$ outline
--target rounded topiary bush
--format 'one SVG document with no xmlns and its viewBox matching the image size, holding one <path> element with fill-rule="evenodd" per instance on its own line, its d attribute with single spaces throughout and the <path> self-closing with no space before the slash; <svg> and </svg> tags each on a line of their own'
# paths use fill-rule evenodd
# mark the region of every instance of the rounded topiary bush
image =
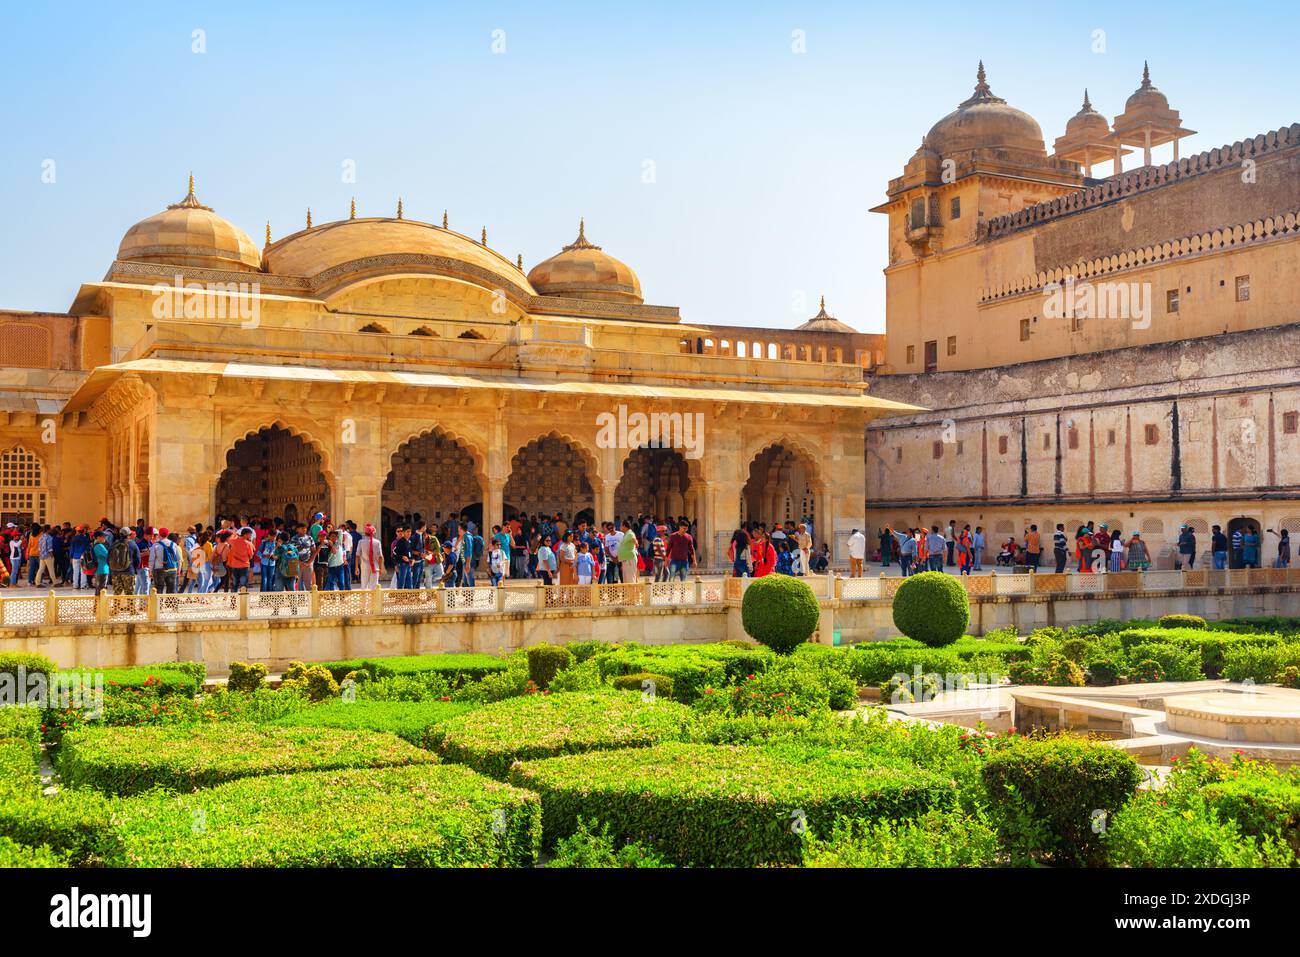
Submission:
<svg viewBox="0 0 1300 957">
<path fill-rule="evenodd" d="M 530 679 L 541 689 L 546 689 L 557 673 L 573 665 L 574 657 L 568 648 L 547 643 L 542 643 L 527 648 L 527 656 Z"/>
<path fill-rule="evenodd" d="M 745 590 L 742 602 L 742 624 L 747 634 L 780 654 L 788 654 L 809 639 L 817 629 L 820 619 L 820 606 L 810 586 L 798 578 L 777 574 L 773 574 L 756 579 Z"/>
<path fill-rule="evenodd" d="M 612 684 L 616 689 L 640 691 L 644 694 L 651 693 L 657 697 L 672 699 L 673 695 L 673 681 L 670 676 L 643 671 L 637 673 L 613 677 Z"/>
<path fill-rule="evenodd" d="M 1045 683 L 1050 686 L 1067 687 L 1082 687 L 1085 683 L 1084 673 L 1080 665 L 1065 656 L 1053 656 L 1048 665 Z"/>
<path fill-rule="evenodd" d="M 1159 617 L 1158 626 L 1165 629 L 1174 628 L 1207 629 L 1207 622 L 1203 617 L 1187 614 L 1170 614 Z"/>
<path fill-rule="evenodd" d="M 907 578 L 898 589 L 894 597 L 892 609 L 894 625 L 906 636 L 918 640 L 931 647 L 938 647 L 952 643 L 966 633 L 970 621 L 969 602 L 966 590 L 956 578 L 942 572 L 923 572 Z"/>
<path fill-rule="evenodd" d="M 261 663 L 250 664 L 233 660 L 230 664 L 227 690 L 241 692 L 252 692 L 264 687 L 265 682 L 268 672 L 266 665 Z"/>
</svg>

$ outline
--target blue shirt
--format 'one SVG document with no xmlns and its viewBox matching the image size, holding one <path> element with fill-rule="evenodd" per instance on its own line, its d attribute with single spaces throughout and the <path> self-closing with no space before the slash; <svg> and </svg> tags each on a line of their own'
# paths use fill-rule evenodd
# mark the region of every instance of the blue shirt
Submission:
<svg viewBox="0 0 1300 957">
<path fill-rule="evenodd" d="M 101 542 L 93 545 L 93 552 L 97 563 L 96 574 L 105 576 L 109 574 L 108 559 L 108 548 Z"/>
</svg>

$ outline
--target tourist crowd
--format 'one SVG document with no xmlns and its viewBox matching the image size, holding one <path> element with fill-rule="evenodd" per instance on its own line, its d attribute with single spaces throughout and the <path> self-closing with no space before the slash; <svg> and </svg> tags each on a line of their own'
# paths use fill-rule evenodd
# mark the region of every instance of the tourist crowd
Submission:
<svg viewBox="0 0 1300 957">
<path fill-rule="evenodd" d="M 349 521 L 335 526 L 324 513 L 316 513 L 310 523 L 221 516 L 210 527 L 197 522 L 181 531 L 147 525 L 142 518 L 135 525 L 117 526 L 106 518 L 97 525 L 9 525 L 4 531 L 5 547 L 0 548 L 0 563 L 10 587 L 45 585 L 119 594 L 235 592 L 256 584 L 262 591 L 335 590 L 376 587 L 387 575 L 393 588 L 469 587 L 486 580 L 497 586 L 507 578 L 534 578 L 551 585 L 681 580 L 699 563 L 693 524 L 685 517 L 663 521 L 649 515 L 595 524 L 580 520 L 570 525 L 560 515 L 515 517 L 484 535 L 468 517 L 449 519 L 433 529 L 418 516 L 395 527 L 385 543 L 373 525 Z"/>
<path fill-rule="evenodd" d="M 1048 537 L 1034 524 L 1029 525 L 1020 537 L 1008 536 L 1005 541 L 989 543 L 982 526 L 960 525 L 953 521 L 942 529 L 937 525 L 900 531 L 887 526 L 880 531 L 875 557 L 885 568 L 897 561 L 903 575 L 929 570 L 938 571 L 956 567 L 958 575 L 981 571 L 991 544 L 995 546 L 994 561 L 998 566 L 1020 566 L 1035 570 L 1054 566 L 1055 573 L 1064 572 L 1068 567 L 1080 572 L 1150 569 L 1153 559 L 1150 545 L 1137 530 L 1126 534 L 1121 528 L 1089 522 L 1069 533 L 1063 523 L 1058 523 Z M 1209 537 L 1210 554 L 1214 569 L 1260 567 L 1263 543 L 1259 528 L 1247 523 L 1226 534 L 1220 525 L 1212 525 Z M 1200 547 L 1194 528 L 1184 523 L 1179 530 L 1175 550 L 1175 568 L 1194 569 Z M 1265 531 L 1278 539 L 1274 567 L 1285 568 L 1290 566 L 1291 546 L 1287 529 Z"/>
</svg>

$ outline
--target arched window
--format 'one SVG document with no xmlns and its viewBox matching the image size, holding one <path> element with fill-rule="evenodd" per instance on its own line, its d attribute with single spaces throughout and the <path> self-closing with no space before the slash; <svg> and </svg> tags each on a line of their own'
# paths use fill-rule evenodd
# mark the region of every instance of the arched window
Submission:
<svg viewBox="0 0 1300 957">
<path fill-rule="evenodd" d="M 483 340 L 485 337 L 475 330 L 471 329 L 460 334 L 458 338 L 462 339 Z"/>
<path fill-rule="evenodd" d="M 359 331 L 365 333 L 388 334 L 390 330 L 377 323 L 369 323 L 361 328 Z"/>
<path fill-rule="evenodd" d="M 426 337 L 438 337 L 438 333 L 427 326 L 422 326 L 409 333 L 413 336 Z"/>
</svg>

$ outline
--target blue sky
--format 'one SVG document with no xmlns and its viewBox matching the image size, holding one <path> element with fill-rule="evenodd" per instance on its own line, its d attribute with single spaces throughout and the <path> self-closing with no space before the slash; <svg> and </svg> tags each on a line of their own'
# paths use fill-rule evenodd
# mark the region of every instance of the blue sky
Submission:
<svg viewBox="0 0 1300 957">
<path fill-rule="evenodd" d="M 863 331 L 883 330 L 884 217 L 868 213 L 932 124 L 970 94 L 980 57 L 994 92 L 1038 119 L 1049 147 L 1088 87 L 1095 107 L 1112 117 L 1139 83 L 1143 58 L 1150 59 L 1153 80 L 1198 136 L 1183 142 L 1185 153 L 1213 147 L 1300 120 L 1300 69 L 1288 51 L 1300 21 L 1294 4 L 994 4 L 802 3 L 318 3 L 11 6 L 0 39 L 0 211 L 0 308 L 64 311 L 80 283 L 101 279 L 126 228 L 184 195 L 186 174 L 194 169 L 200 198 L 261 242 L 267 219 L 276 237 L 300 228 L 308 205 L 317 223 L 345 217 L 354 193 L 360 215 L 392 215 L 401 194 L 407 217 L 439 222 L 446 207 L 453 228 L 475 236 L 486 225 L 491 246 L 530 267 L 573 239 L 581 215 L 593 240 L 637 270 L 648 302 L 679 306 L 686 321 L 789 327 L 812 314 L 823 292 L 833 313 Z M 343 161 L 356 161 L 356 184 L 342 182 Z M 207 52 L 192 52 L 194 30 L 203 30 Z M 45 161 L 54 160 L 55 182 L 41 182 Z M 1105 53 L 1093 52 L 1096 30 L 1105 31 Z M 493 52 L 494 31 L 503 31 L 505 52 Z M 803 32 L 805 52 L 795 52 L 795 30 Z"/>
</svg>

